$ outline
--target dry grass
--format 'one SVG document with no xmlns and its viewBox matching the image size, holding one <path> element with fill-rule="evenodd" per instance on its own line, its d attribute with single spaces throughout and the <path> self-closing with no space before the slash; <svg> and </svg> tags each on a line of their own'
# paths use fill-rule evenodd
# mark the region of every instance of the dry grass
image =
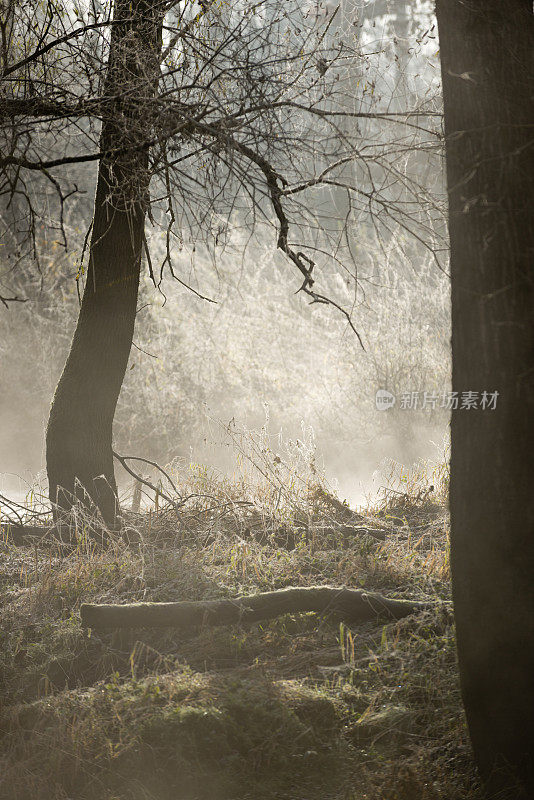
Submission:
<svg viewBox="0 0 534 800">
<path fill-rule="evenodd" d="M 3 698 L 0 797 L 12 800 L 168 800 L 272 798 L 337 798 L 341 800 L 472 800 L 479 797 L 457 684 L 454 633 L 449 616 L 438 610 L 393 623 L 350 628 L 313 615 L 289 616 L 247 627 L 207 628 L 187 635 L 170 630 L 87 635 L 78 625 L 80 602 L 215 598 L 292 585 L 336 584 L 371 588 L 397 596 L 449 599 L 445 473 L 393 474 L 381 503 L 357 513 L 335 498 L 317 475 L 312 461 L 286 460 L 260 447 L 251 460 L 261 467 L 261 481 L 241 471 L 231 482 L 199 468 L 173 471 L 182 498 L 189 497 L 178 517 L 169 505 L 126 516 L 124 535 L 98 551 L 84 533 L 68 552 L 44 540 L 36 547 L 14 547 L 7 539 L 1 547 L 3 619 L 0 677 Z M 382 542 L 363 530 L 385 536 Z"/>
</svg>

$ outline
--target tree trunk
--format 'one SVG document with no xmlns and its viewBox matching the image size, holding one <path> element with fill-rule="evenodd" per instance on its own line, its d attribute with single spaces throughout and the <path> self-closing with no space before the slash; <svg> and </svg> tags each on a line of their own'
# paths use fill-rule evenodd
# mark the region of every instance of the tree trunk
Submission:
<svg viewBox="0 0 534 800">
<path fill-rule="evenodd" d="M 491 797 L 534 797 L 534 413 L 534 21 L 531 0 L 438 0 L 437 9 L 442 63 L 451 244 L 453 389 L 458 392 L 499 392 L 495 410 L 455 410 L 452 417 L 451 491 L 451 564 L 462 692 L 475 756 Z"/>
<path fill-rule="evenodd" d="M 100 140 L 100 150 L 109 154 L 101 159 L 98 174 L 88 269 L 80 312 L 70 351 L 53 399 L 46 436 L 48 478 L 50 500 L 61 510 L 69 510 L 75 497 L 86 503 L 89 498 L 99 509 L 108 527 L 116 527 L 118 506 L 112 454 L 112 427 L 115 410 L 130 352 L 135 321 L 149 177 L 147 143 L 151 130 L 151 106 L 159 72 L 159 54 L 161 47 L 161 13 L 150 0 L 116 0 L 104 95 L 106 107 Z"/>
<path fill-rule="evenodd" d="M 235 598 L 206 601 L 188 601 L 164 603 L 136 603 L 120 605 L 108 604 L 81 604 L 82 625 L 96 629 L 107 628 L 163 627 L 193 628 L 205 625 L 221 625 L 253 623 L 289 614 L 312 612 L 324 614 L 333 613 L 348 622 L 361 623 L 375 620 L 382 616 L 392 619 L 400 619 L 413 613 L 435 608 L 437 603 L 429 602 L 391 599 L 375 593 L 352 589 L 318 586 L 290 588 Z"/>
</svg>

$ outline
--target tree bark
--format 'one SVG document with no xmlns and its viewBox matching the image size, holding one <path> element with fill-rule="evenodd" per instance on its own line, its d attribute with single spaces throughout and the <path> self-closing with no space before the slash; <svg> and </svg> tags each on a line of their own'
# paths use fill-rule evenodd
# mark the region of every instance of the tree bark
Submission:
<svg viewBox="0 0 534 800">
<path fill-rule="evenodd" d="M 110 154 L 100 160 L 97 182 L 88 269 L 80 312 L 69 355 L 54 395 L 46 434 L 46 452 L 50 500 L 59 511 L 69 509 L 75 498 L 86 502 L 90 499 L 99 509 L 107 526 L 116 527 L 118 506 L 112 454 L 112 427 L 114 415 L 131 348 L 136 310 L 149 179 L 147 142 L 151 132 L 150 103 L 157 85 L 162 20 L 158 5 L 147 0 L 116 0 L 104 94 L 108 102 L 100 138 L 101 151 Z"/>
<path fill-rule="evenodd" d="M 451 562 L 461 684 L 469 728 L 477 762 L 491 797 L 534 797 L 534 323 L 534 20 L 531 0 L 437 0 L 437 10 L 442 64 L 451 245 L 453 389 L 458 392 L 499 391 L 495 410 L 454 410 L 452 416 L 451 488 Z"/>
<path fill-rule="evenodd" d="M 103 604 L 82 604 L 81 609 L 82 625 L 96 629 L 106 628 L 168 627 L 193 628 L 203 625 L 224 625 L 240 623 L 252 623 L 288 614 L 311 612 L 322 613 L 335 613 L 347 621 L 360 623 L 374 620 L 381 616 L 393 619 L 399 619 L 413 613 L 436 607 L 437 603 L 390 599 L 379 594 L 359 590 L 318 586 L 319 587 L 292 588 L 229 599 L 166 603 L 137 603 L 121 605 Z"/>
</svg>

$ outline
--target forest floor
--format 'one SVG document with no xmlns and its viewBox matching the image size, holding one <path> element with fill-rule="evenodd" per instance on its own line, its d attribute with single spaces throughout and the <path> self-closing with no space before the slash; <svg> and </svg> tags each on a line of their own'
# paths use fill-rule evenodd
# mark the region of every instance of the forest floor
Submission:
<svg viewBox="0 0 534 800">
<path fill-rule="evenodd" d="M 0 546 L 2 622 L 0 653 L 0 797 L 12 800 L 367 800 L 456 800 L 480 797 L 458 687 L 454 633 L 449 602 L 448 519 L 443 489 L 431 475 L 405 482 L 404 491 L 385 492 L 383 503 L 354 512 L 320 484 L 257 488 L 198 475 L 182 490 L 189 500 L 178 513 L 169 504 L 141 513 L 125 513 L 125 531 L 102 547 L 95 546 L 80 516 L 76 544 L 65 548 L 48 536 L 16 543 L 13 530 L 4 525 Z M 84 631 L 80 624 L 80 603 L 216 599 L 287 587 L 325 585 L 370 589 L 391 597 L 436 601 L 436 608 L 395 622 L 385 620 L 354 626 L 313 614 L 291 615 L 247 626 L 209 627 L 186 633 L 171 629 L 112 632 Z"/>
</svg>

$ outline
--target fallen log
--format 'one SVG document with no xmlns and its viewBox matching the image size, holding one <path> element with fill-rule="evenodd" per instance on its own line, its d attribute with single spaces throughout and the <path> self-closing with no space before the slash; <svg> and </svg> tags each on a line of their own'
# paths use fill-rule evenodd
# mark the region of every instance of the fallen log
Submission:
<svg viewBox="0 0 534 800">
<path fill-rule="evenodd" d="M 40 543 L 55 529 L 51 526 L 37 525 L 23 525 L 10 523 L 0 525 L 0 541 L 17 546 L 22 545 L 32 546 Z"/>
<path fill-rule="evenodd" d="M 84 627 L 97 629 L 106 628 L 168 627 L 185 628 L 258 622 L 287 614 L 314 612 L 320 614 L 332 613 L 346 622 L 359 623 L 375 620 L 380 617 L 399 619 L 414 613 L 436 607 L 438 603 L 387 598 L 377 593 L 354 589 L 318 586 L 302 588 L 291 588 L 228 599 L 153 603 L 109 604 L 81 604 L 81 619 Z"/>
</svg>

